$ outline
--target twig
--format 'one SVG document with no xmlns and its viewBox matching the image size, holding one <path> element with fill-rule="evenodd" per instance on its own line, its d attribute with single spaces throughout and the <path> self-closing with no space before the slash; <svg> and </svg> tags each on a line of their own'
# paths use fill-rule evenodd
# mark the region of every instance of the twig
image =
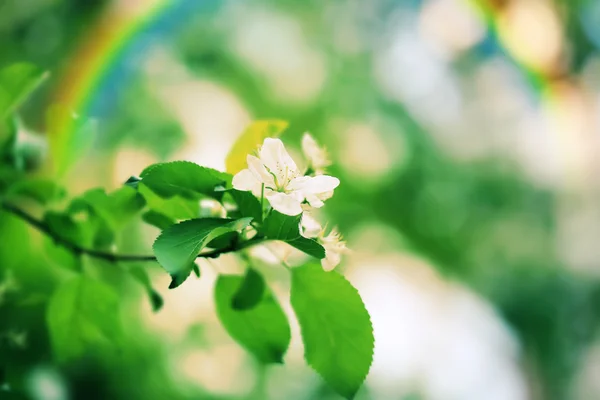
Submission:
<svg viewBox="0 0 600 400">
<path fill-rule="evenodd" d="M 52 238 L 54 242 L 61 245 L 77 255 L 83 254 L 95 258 L 113 262 L 123 261 L 128 262 L 158 261 L 155 255 L 144 255 L 118 254 L 86 248 L 63 238 L 57 235 L 42 221 L 37 219 L 20 208 L 12 204 L 5 202 L 0 202 L 1 208 L 26 222 L 44 234 Z M 216 258 L 223 254 L 234 252 L 241 249 L 246 248 L 264 241 L 262 238 L 256 237 L 236 245 L 221 249 L 212 250 L 198 255 L 197 258 Z"/>
</svg>

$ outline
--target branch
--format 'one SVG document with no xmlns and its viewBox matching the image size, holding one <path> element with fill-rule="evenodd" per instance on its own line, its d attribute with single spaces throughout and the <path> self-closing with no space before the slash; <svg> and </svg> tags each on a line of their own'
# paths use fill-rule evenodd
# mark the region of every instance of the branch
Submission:
<svg viewBox="0 0 600 400">
<path fill-rule="evenodd" d="M 158 261 L 154 255 L 144 255 L 118 254 L 100 251 L 83 247 L 58 236 L 42 221 L 37 219 L 20 208 L 12 204 L 5 202 L 0 202 L 1 208 L 24 221 L 39 231 L 53 239 L 55 243 L 59 244 L 78 255 L 86 255 L 95 258 L 113 262 L 123 261 L 127 262 L 146 261 Z M 230 253 L 265 241 L 260 238 L 254 238 L 223 249 L 214 250 L 199 254 L 196 258 L 216 258 L 223 254 Z"/>
</svg>

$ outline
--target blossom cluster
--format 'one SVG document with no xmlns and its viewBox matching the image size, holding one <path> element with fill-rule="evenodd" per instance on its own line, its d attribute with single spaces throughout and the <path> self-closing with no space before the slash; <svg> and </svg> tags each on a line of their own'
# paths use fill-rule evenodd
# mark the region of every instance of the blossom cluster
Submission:
<svg viewBox="0 0 600 400">
<path fill-rule="evenodd" d="M 312 210 L 323 206 L 325 201 L 332 197 L 340 183 L 339 179 L 325 174 L 326 168 L 331 165 L 326 150 L 318 145 L 310 134 L 305 133 L 302 139 L 302 149 L 307 162 L 306 169 L 300 169 L 287 151 L 282 141 L 276 138 L 266 138 L 256 155 L 247 155 L 247 162 L 248 168 L 237 173 L 233 179 L 233 187 L 238 190 L 245 191 L 250 191 L 256 196 L 262 199 L 266 199 L 273 209 L 283 214 L 294 216 L 302 214 L 300 226 L 300 231 L 303 236 L 317 240 L 325 248 L 326 256 L 322 261 L 323 269 L 330 270 L 334 268 L 341 262 L 341 255 L 347 251 L 344 240 L 334 227 L 327 235 L 320 223 L 311 214 Z"/>
</svg>

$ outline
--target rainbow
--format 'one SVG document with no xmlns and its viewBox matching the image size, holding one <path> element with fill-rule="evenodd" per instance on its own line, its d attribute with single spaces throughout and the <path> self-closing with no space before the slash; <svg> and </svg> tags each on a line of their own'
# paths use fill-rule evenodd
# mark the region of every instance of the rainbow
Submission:
<svg viewBox="0 0 600 400">
<path fill-rule="evenodd" d="M 129 78 L 137 73 L 141 58 L 145 55 L 147 49 L 176 30 L 178 26 L 200 8 L 213 4 L 214 0 L 195 1 L 181 0 L 140 0 L 135 8 L 138 12 L 125 12 L 111 8 L 107 9 L 88 30 L 81 40 L 77 50 L 73 53 L 67 68 L 60 72 L 56 92 L 51 100 L 51 104 L 60 104 L 63 108 L 83 117 L 74 120 L 68 112 L 63 115 L 54 123 L 54 135 L 59 135 L 62 142 L 71 142 L 86 118 L 102 116 L 107 111 L 114 96 Z M 127 4 L 130 0 L 125 0 L 120 4 Z"/>
<path fill-rule="evenodd" d="M 488 28 L 488 32 L 491 39 L 515 65 L 519 69 L 536 93 L 544 93 L 551 85 L 552 78 L 548 72 L 531 65 L 518 54 L 511 50 L 510 45 L 505 39 L 508 28 L 501 23 L 506 12 L 509 3 L 505 3 L 501 6 L 494 1 L 490 0 L 467 0 L 471 7 L 477 12 Z"/>
</svg>

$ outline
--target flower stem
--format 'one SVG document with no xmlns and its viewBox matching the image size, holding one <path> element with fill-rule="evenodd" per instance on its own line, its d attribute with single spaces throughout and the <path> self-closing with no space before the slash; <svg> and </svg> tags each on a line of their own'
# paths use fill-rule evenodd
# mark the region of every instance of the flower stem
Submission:
<svg viewBox="0 0 600 400">
<path fill-rule="evenodd" d="M 261 219 L 264 220 L 264 193 L 265 185 L 266 184 L 262 183 L 261 188 L 261 197 L 260 201 L 261 209 Z"/>
</svg>

